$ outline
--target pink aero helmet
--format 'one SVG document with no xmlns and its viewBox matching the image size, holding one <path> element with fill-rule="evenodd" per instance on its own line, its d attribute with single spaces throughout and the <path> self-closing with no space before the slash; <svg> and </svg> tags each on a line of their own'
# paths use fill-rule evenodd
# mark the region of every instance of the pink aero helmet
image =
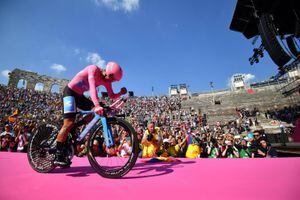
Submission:
<svg viewBox="0 0 300 200">
<path fill-rule="evenodd" d="M 113 75 L 115 81 L 118 81 L 122 79 L 123 72 L 122 71 L 121 67 L 115 62 L 108 62 L 106 66 L 106 73 L 109 77 L 109 75 Z"/>
</svg>

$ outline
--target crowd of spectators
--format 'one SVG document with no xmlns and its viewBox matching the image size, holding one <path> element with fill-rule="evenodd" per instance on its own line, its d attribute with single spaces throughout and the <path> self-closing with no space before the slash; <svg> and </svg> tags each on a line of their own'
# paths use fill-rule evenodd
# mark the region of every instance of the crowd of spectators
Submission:
<svg viewBox="0 0 300 200">
<path fill-rule="evenodd" d="M 258 111 L 249 114 L 244 110 L 238 110 L 237 120 L 225 123 L 207 124 L 205 118 L 195 110 L 191 108 L 187 110 L 181 109 L 181 99 L 178 97 L 159 96 L 161 97 L 134 97 L 130 98 L 121 112 L 125 113 L 128 121 L 132 124 L 137 133 L 140 144 L 140 157 L 146 158 L 157 157 L 218 158 L 237 158 L 260 157 L 276 157 L 276 151 L 272 149 L 263 132 L 259 131 L 250 132 L 258 123 L 255 115 Z M 0 86 L 0 122 L 1 140 L 0 144 L 1 150 L 25 151 L 30 138 L 39 124 L 43 121 L 60 126 L 62 121 L 61 110 L 61 97 L 59 94 L 36 91 L 25 89 L 10 88 L 6 86 Z M 119 147 L 120 155 L 127 155 L 130 142 L 124 139 L 125 142 Z"/>
<path fill-rule="evenodd" d="M 274 119 L 284 121 L 288 123 L 295 123 L 295 122 L 300 116 L 300 105 L 296 105 L 298 106 L 291 106 L 282 108 L 284 109 L 267 110 L 265 113 L 265 117 L 268 119 Z"/>
<path fill-rule="evenodd" d="M 21 89 L 8 87 L 0 84 L 0 134 L 1 132 L 0 148 L 1 150 L 20 151 L 26 151 L 27 145 L 32 133 L 34 132 L 38 125 L 42 122 L 48 122 L 53 124 L 57 124 L 59 127 L 62 122 L 61 119 L 61 103 L 60 101 L 61 95 L 54 93 L 48 93 L 44 92 L 25 89 Z"/>
<path fill-rule="evenodd" d="M 131 99 L 124 110 L 130 116 L 129 119 L 137 131 L 141 146 L 141 157 L 145 158 L 161 156 L 165 156 L 194 158 L 243 158 L 266 157 L 277 157 L 276 151 L 271 146 L 262 130 L 251 132 L 259 123 L 256 116 L 260 112 L 256 109 L 250 111 L 246 109 L 241 109 L 237 110 L 237 119 L 223 124 L 219 122 L 213 125 L 208 125 L 203 117 L 192 108 L 188 110 L 181 110 L 181 99 L 177 97 L 140 97 Z"/>
</svg>

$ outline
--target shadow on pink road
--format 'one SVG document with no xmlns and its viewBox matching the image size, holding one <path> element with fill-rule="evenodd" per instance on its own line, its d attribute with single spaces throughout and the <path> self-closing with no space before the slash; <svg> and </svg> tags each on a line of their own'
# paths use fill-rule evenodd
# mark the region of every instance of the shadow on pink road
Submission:
<svg viewBox="0 0 300 200">
<path fill-rule="evenodd" d="M 171 162 L 167 163 L 163 162 L 159 163 L 152 163 L 140 162 L 136 163 L 135 167 L 130 171 L 133 173 L 130 173 L 121 179 L 137 179 L 153 177 L 161 176 L 169 174 L 174 172 L 176 169 L 185 167 L 184 166 L 184 165 L 197 163 L 194 161 L 182 161 L 178 162 Z M 52 173 L 59 173 L 66 174 L 66 176 L 77 177 L 84 177 L 89 176 L 96 173 L 91 166 L 72 166 L 71 168 L 63 169 L 58 168 L 53 171 Z"/>
</svg>

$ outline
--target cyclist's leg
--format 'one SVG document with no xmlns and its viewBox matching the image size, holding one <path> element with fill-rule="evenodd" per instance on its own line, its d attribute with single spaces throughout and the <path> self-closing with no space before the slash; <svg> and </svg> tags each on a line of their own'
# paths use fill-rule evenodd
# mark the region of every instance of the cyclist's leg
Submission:
<svg viewBox="0 0 300 200">
<path fill-rule="evenodd" d="M 65 143 L 69 132 L 73 126 L 74 125 L 75 117 L 73 118 L 66 118 L 64 119 L 64 123 L 62 127 L 57 136 L 56 156 L 54 163 L 55 164 L 63 166 L 67 166 L 70 165 L 70 162 L 65 154 Z"/>
<path fill-rule="evenodd" d="M 74 94 L 72 90 L 70 90 L 66 85 L 63 96 L 63 116 L 64 118 L 63 125 L 57 136 L 57 150 L 56 157 L 54 163 L 60 165 L 65 166 L 70 164 L 70 163 L 65 154 L 64 155 L 65 142 L 67 138 L 70 131 L 74 124 L 76 116 L 76 99 Z"/>
</svg>

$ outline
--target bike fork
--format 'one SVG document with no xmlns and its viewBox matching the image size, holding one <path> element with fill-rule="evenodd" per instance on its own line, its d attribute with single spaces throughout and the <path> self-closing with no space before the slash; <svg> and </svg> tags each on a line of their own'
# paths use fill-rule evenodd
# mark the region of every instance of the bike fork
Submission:
<svg viewBox="0 0 300 200">
<path fill-rule="evenodd" d="M 113 146 L 114 146 L 114 141 L 112 133 L 111 126 L 107 124 L 107 121 L 105 117 L 101 117 L 102 127 L 103 125 L 104 138 L 105 144 L 107 148 L 109 148 Z"/>
</svg>

